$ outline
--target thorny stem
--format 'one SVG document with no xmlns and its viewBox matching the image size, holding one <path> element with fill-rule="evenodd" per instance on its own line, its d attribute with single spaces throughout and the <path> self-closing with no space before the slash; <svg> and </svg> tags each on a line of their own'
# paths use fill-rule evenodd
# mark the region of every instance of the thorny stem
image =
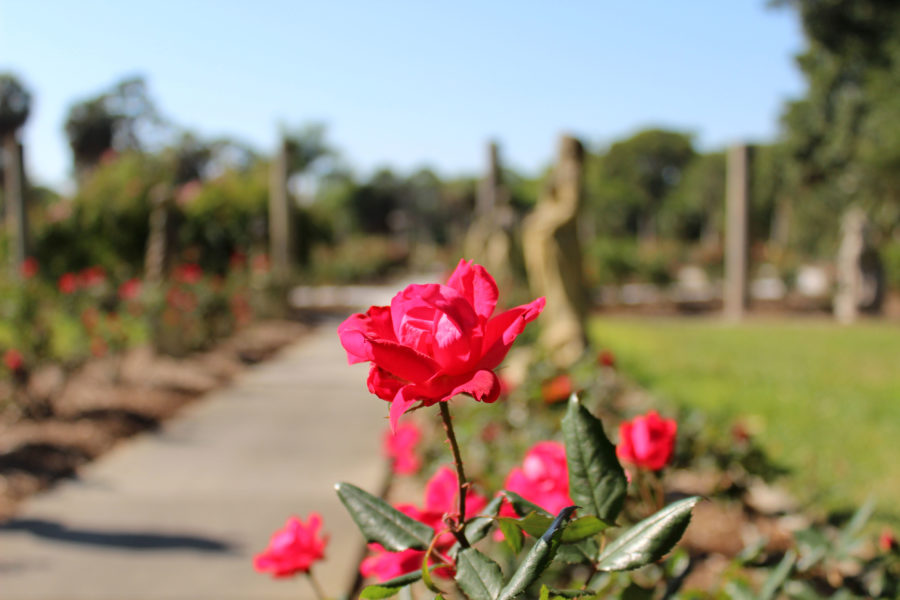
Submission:
<svg viewBox="0 0 900 600">
<path fill-rule="evenodd" d="M 326 600 L 326 596 L 315 578 L 310 571 L 306 571 L 307 578 L 309 582 L 315 593 L 318 600 Z"/>
<path fill-rule="evenodd" d="M 451 527 L 451 531 L 459 543 L 461 548 L 468 548 L 470 545 L 463 532 L 466 516 L 466 494 L 468 486 L 458 445 L 452 424 L 452 421 L 447 402 L 440 402 L 440 411 L 444 427 L 453 456 L 458 478 L 458 498 L 459 516 L 457 522 Z"/>
</svg>

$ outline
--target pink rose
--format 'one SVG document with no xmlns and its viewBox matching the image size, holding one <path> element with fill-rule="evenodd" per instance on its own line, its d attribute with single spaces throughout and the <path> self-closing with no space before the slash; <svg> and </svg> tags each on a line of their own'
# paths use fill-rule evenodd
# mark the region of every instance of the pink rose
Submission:
<svg viewBox="0 0 900 600">
<path fill-rule="evenodd" d="M 670 461 L 673 454 L 677 428 L 677 424 L 674 420 L 662 419 L 656 411 L 650 411 L 647 415 L 637 417 L 630 422 L 623 422 L 619 427 L 620 441 L 616 450 L 618 457 L 639 467 L 654 471 L 662 469 Z"/>
<path fill-rule="evenodd" d="M 391 461 L 393 472 L 397 474 L 412 474 L 418 471 L 421 465 L 421 461 L 415 452 L 416 445 L 421 441 L 422 435 L 421 431 L 415 423 L 409 422 L 397 426 L 396 431 L 386 430 L 383 439 L 383 450 L 385 454 Z"/>
<path fill-rule="evenodd" d="M 261 573 L 269 572 L 274 577 L 287 577 L 299 572 L 308 572 L 313 564 L 324 557 L 324 551 L 328 541 L 328 536 L 318 536 L 321 525 L 321 516 L 315 512 L 309 514 L 307 525 L 296 517 L 290 517 L 284 528 L 274 533 L 266 550 L 254 557 L 254 568 Z"/>
<path fill-rule="evenodd" d="M 26 257 L 20 267 L 20 271 L 23 278 L 27 280 L 36 276 L 39 270 L 39 263 L 34 257 Z"/>
<path fill-rule="evenodd" d="M 78 277 L 72 273 L 65 273 L 58 279 L 58 288 L 61 293 L 66 294 L 71 294 L 78 290 L 79 284 Z"/>
<path fill-rule="evenodd" d="M 562 443 L 550 441 L 536 443 L 526 454 L 521 468 L 514 468 L 509 473 L 504 488 L 515 493 L 555 515 L 563 508 L 574 504 L 569 494 L 569 483 L 565 449 Z M 510 515 L 512 510 L 504 506 L 504 515 Z"/>
<path fill-rule="evenodd" d="M 20 351 L 16 349 L 8 349 L 4 354 L 3 360 L 5 365 L 9 370 L 14 372 L 22 370 L 24 367 L 24 358 Z"/>
<path fill-rule="evenodd" d="M 121 300 L 126 301 L 132 300 L 140 296 L 142 284 L 140 279 L 136 278 L 132 278 L 124 282 L 119 286 L 118 293 Z"/>
<path fill-rule="evenodd" d="M 392 299 L 390 306 L 372 307 L 364 314 L 353 314 L 338 327 L 340 342 L 348 354 L 348 363 L 372 362 L 367 386 L 372 393 L 391 403 L 390 422 L 394 430 L 400 416 L 417 403 L 428 406 L 464 393 L 484 402 L 494 402 L 500 394 L 500 384 L 494 372 L 525 325 L 539 315 L 545 304 L 544 297 L 492 317 L 498 298 L 498 289 L 493 277 L 482 267 L 462 259 L 446 284 L 410 285 Z"/>
<path fill-rule="evenodd" d="M 455 471 L 445 466 L 439 469 L 426 484 L 424 509 L 408 504 L 399 504 L 394 507 L 408 516 L 429 526 L 439 535 L 434 544 L 434 550 L 440 558 L 440 562 L 451 564 L 452 560 L 445 554 L 456 541 L 444 523 L 445 515 L 454 516 L 457 512 L 458 480 Z M 425 551 L 408 549 L 400 552 L 389 552 L 380 545 L 372 543 L 368 547 L 374 553 L 360 563 L 360 572 L 363 576 L 376 578 L 380 582 L 420 569 Z M 486 499 L 470 489 L 466 496 L 466 514 L 475 514 L 483 509 L 487 503 Z M 443 577 L 452 577 L 453 569 L 435 569 L 434 574 Z M 430 556 L 428 564 L 434 564 L 434 559 Z"/>
</svg>

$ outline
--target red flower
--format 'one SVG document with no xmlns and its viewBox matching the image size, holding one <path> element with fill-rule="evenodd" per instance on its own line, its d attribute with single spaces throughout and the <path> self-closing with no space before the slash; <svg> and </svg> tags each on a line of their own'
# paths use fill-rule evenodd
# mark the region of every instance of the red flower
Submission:
<svg viewBox="0 0 900 600">
<path fill-rule="evenodd" d="M 464 393 L 484 402 L 494 402 L 500 394 L 500 384 L 494 370 L 505 357 L 511 345 L 527 324 L 539 315 L 545 304 L 544 297 L 492 317 L 498 298 L 498 289 L 494 280 L 483 267 L 461 260 L 446 284 L 410 285 L 392 299 L 390 306 L 372 307 L 364 314 L 353 314 L 337 328 L 350 364 L 368 361 L 372 363 L 368 381 L 368 390 L 390 403 L 390 425 L 395 429 L 399 417 L 416 403 L 429 406 Z"/>
<path fill-rule="evenodd" d="M 412 474 L 418 471 L 421 466 L 421 461 L 415 452 L 415 448 L 422 438 L 422 432 L 414 422 L 409 422 L 398 426 L 395 432 L 386 431 L 383 438 L 383 450 L 386 456 L 391 459 L 393 472 L 399 474 Z"/>
<path fill-rule="evenodd" d="M 192 263 L 187 263 L 178 266 L 175 270 L 174 275 L 175 280 L 182 283 L 191 284 L 198 282 L 204 273 L 199 265 Z"/>
<path fill-rule="evenodd" d="M 887 527 L 885 527 L 880 534 L 878 542 L 879 547 L 883 552 L 888 553 L 898 548 L 898 542 L 891 529 Z"/>
<path fill-rule="evenodd" d="M 565 449 L 562 443 L 550 441 L 536 443 L 526 454 L 521 467 L 512 469 L 507 477 L 504 488 L 514 492 L 552 514 L 556 514 L 563 508 L 574 504 L 569 494 L 569 483 Z M 513 516 L 511 507 L 504 505 L 503 515 Z"/>
<path fill-rule="evenodd" d="M 637 417 L 630 422 L 623 422 L 619 427 L 620 441 L 616 449 L 619 459 L 632 463 L 638 467 L 656 471 L 661 469 L 670 461 L 673 454 L 677 428 L 677 424 L 674 420 L 662 419 L 656 411 L 650 411 L 647 415 Z"/>
<path fill-rule="evenodd" d="M 296 517 L 290 517 L 284 528 L 273 533 L 268 548 L 254 558 L 254 568 L 261 573 L 269 572 L 274 577 L 286 577 L 301 572 L 308 572 L 313 564 L 323 558 L 328 539 L 327 535 L 319 536 L 322 518 L 317 512 L 311 512 L 306 525 Z"/>
<path fill-rule="evenodd" d="M 20 271 L 23 278 L 27 280 L 36 276 L 39 270 L 39 263 L 34 257 L 27 257 L 20 266 Z"/>
<path fill-rule="evenodd" d="M 11 371 L 15 372 L 21 370 L 24 366 L 24 359 L 21 353 L 15 349 L 8 349 L 4 354 L 3 360 L 6 367 Z"/>
<path fill-rule="evenodd" d="M 79 286 L 78 277 L 72 273 L 65 273 L 58 279 L 58 288 L 60 292 L 67 295 L 76 292 Z"/>
<path fill-rule="evenodd" d="M 425 505 L 422 509 L 410 504 L 397 504 L 395 508 L 414 519 L 423 523 L 440 533 L 434 545 L 435 550 L 441 558 L 441 562 L 452 563 L 451 559 L 445 554 L 455 542 L 455 537 L 447 529 L 443 521 L 445 515 L 456 515 L 457 507 L 458 480 L 456 474 L 448 467 L 444 466 L 439 469 L 426 484 L 425 495 Z M 375 553 L 360 563 L 360 572 L 363 576 L 376 578 L 380 581 L 386 581 L 397 576 L 419 570 L 426 551 L 409 549 L 399 552 L 389 552 L 380 545 L 373 543 L 368 546 Z M 466 498 L 468 515 L 473 515 L 485 508 L 487 500 L 469 489 Z M 436 569 L 433 574 L 444 577 L 451 577 L 454 569 Z M 433 564 L 433 558 L 429 556 L 429 564 Z"/>
<path fill-rule="evenodd" d="M 599 352 L 597 359 L 598 364 L 605 367 L 611 368 L 615 368 L 615 356 L 609 349 L 604 349 Z"/>
<path fill-rule="evenodd" d="M 118 293 L 120 299 L 124 301 L 133 300 L 139 296 L 141 291 L 142 285 L 141 280 L 137 278 L 133 278 L 124 282 L 119 286 Z"/>
<path fill-rule="evenodd" d="M 542 396 L 546 404 L 558 403 L 566 400 L 571 396 L 573 389 L 573 383 L 571 377 L 567 374 L 561 374 L 541 384 L 541 390 Z"/>
<path fill-rule="evenodd" d="M 79 277 L 82 287 L 89 288 L 101 285 L 105 282 L 106 278 L 105 272 L 103 268 L 99 266 L 92 266 L 94 267 L 89 267 L 81 271 Z"/>
</svg>

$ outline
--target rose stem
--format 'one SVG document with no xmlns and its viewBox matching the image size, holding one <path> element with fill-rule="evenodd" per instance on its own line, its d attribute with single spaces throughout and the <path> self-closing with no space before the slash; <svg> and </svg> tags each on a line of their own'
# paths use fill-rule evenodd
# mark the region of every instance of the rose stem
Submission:
<svg viewBox="0 0 900 600">
<path fill-rule="evenodd" d="M 463 531 L 466 515 L 466 500 L 467 482 L 459 449 L 452 424 L 452 421 L 447 402 L 440 402 L 440 411 L 444 427 L 453 456 L 457 472 L 459 489 L 458 492 L 459 520 L 453 529 L 453 533 L 462 548 L 468 548 L 469 544 L 465 536 Z"/>
<path fill-rule="evenodd" d="M 306 571 L 307 578 L 309 582 L 315 593 L 318 600 L 325 600 L 326 597 L 322 589 L 310 571 Z"/>
</svg>

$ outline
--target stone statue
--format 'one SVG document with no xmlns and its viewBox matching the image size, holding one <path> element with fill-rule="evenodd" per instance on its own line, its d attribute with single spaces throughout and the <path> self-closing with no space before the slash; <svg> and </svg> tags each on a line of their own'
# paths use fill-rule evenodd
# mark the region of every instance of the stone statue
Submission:
<svg viewBox="0 0 900 600">
<path fill-rule="evenodd" d="M 552 361 L 562 368 L 569 367 L 580 358 L 586 349 L 585 319 L 588 307 L 588 295 L 583 277 L 581 251 L 577 234 L 577 220 L 582 200 L 582 182 L 584 151 L 580 141 L 564 135 L 560 141 L 558 162 L 535 209 L 525 220 L 523 226 L 523 251 L 529 283 L 534 293 L 545 296 L 547 304 L 542 316 L 540 343 Z"/>
<path fill-rule="evenodd" d="M 837 319 L 844 324 L 855 321 L 861 312 L 875 314 L 880 312 L 884 300 L 885 288 L 883 268 L 879 255 L 869 240 L 869 225 L 865 214 L 859 207 L 852 207 L 845 213 L 842 223 L 842 239 L 837 258 L 837 289 L 834 300 L 834 312 Z"/>
</svg>

